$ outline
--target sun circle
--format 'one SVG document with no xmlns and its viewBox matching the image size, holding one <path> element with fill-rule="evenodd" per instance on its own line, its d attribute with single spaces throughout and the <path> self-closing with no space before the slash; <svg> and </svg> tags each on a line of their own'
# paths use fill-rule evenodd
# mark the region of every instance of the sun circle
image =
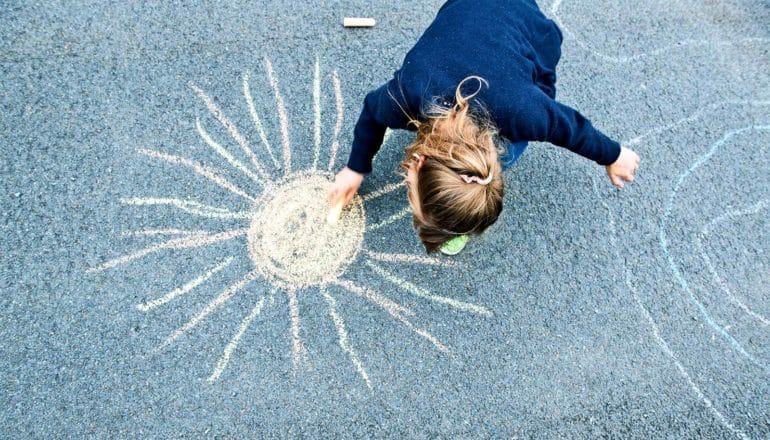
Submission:
<svg viewBox="0 0 770 440">
<path fill-rule="evenodd" d="M 355 258 L 362 245 L 365 229 L 365 218 L 362 198 L 356 196 L 345 208 L 339 221 L 334 226 L 325 222 L 329 207 L 325 198 L 333 175 L 317 172 L 295 174 L 265 190 L 250 225 L 247 236 L 250 256 L 257 269 L 288 286 L 295 288 L 328 283 L 338 278 Z"/>
</svg>

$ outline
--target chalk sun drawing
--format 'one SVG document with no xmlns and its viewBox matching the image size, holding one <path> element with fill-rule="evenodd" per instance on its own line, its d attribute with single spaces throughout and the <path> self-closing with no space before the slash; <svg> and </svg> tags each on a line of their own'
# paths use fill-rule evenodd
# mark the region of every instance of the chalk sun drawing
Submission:
<svg viewBox="0 0 770 440">
<path fill-rule="evenodd" d="M 364 196 L 357 195 L 345 209 L 338 223 L 332 227 L 325 220 L 327 210 L 326 191 L 332 180 L 344 115 L 344 104 L 339 75 L 335 69 L 330 73 L 334 92 L 336 117 L 327 165 L 319 170 L 321 151 L 321 62 L 316 58 L 313 75 L 313 106 L 314 110 L 313 163 L 309 169 L 294 171 L 289 123 L 286 107 L 271 61 L 265 58 L 264 66 L 276 104 L 280 135 L 280 160 L 254 104 L 249 83 L 250 75 L 247 71 L 242 78 L 243 94 L 254 127 L 275 171 L 283 173 L 279 179 L 272 179 L 270 170 L 255 153 L 248 141 L 209 95 L 192 82 L 190 87 L 203 103 L 211 115 L 227 132 L 250 163 L 244 163 L 213 138 L 204 128 L 200 120 L 196 120 L 196 129 L 202 141 L 261 190 L 260 195 L 241 188 L 224 177 L 222 172 L 189 159 L 140 147 L 137 152 L 155 159 L 188 168 L 222 188 L 249 201 L 253 207 L 246 211 L 237 211 L 196 201 L 176 198 L 127 197 L 120 200 L 124 205 L 141 206 L 167 205 L 197 217 L 243 221 L 243 227 L 220 232 L 200 230 L 152 229 L 123 233 L 135 236 L 169 236 L 173 238 L 107 261 L 88 270 L 97 272 L 123 265 L 163 250 L 195 248 L 235 239 L 245 239 L 245 252 L 254 267 L 239 280 L 222 291 L 191 319 L 165 339 L 157 348 L 164 348 L 184 335 L 253 282 L 259 280 L 271 284 L 272 293 L 267 304 L 262 296 L 242 321 L 207 380 L 211 383 L 217 381 L 227 367 L 234 351 L 253 322 L 278 291 L 287 294 L 293 369 L 303 364 L 305 350 L 301 335 L 300 290 L 315 290 L 326 300 L 329 315 L 337 330 L 339 347 L 349 356 L 354 368 L 368 387 L 372 390 L 372 381 L 362 361 L 354 349 L 337 302 L 330 290 L 336 288 L 365 299 L 443 352 L 450 353 L 450 349 L 425 329 L 417 326 L 409 319 L 416 313 L 377 291 L 343 278 L 350 267 L 360 261 L 377 275 L 416 297 L 442 304 L 459 311 L 491 317 L 492 312 L 484 307 L 435 294 L 400 277 L 384 266 L 402 263 L 450 267 L 452 263 L 418 255 L 377 252 L 363 248 L 364 236 L 408 216 L 411 212 L 408 207 L 373 225 L 366 225 L 366 203 L 404 187 L 402 182 L 392 183 Z M 157 299 L 136 305 L 138 310 L 146 311 L 168 304 L 196 288 L 231 264 L 235 256 L 214 262 L 202 274 Z"/>
</svg>

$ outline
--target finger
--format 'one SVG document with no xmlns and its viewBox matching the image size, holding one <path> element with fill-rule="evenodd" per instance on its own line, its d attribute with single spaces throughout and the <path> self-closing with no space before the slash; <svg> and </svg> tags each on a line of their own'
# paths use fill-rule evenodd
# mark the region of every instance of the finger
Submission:
<svg viewBox="0 0 770 440">
<path fill-rule="evenodd" d="M 620 178 L 616 175 L 610 175 L 610 178 L 613 184 L 618 187 L 622 189 L 624 185 Z"/>
<path fill-rule="evenodd" d="M 339 198 L 338 192 L 339 192 L 336 188 L 332 188 L 328 191 L 327 196 L 327 202 L 332 203 Z"/>
</svg>

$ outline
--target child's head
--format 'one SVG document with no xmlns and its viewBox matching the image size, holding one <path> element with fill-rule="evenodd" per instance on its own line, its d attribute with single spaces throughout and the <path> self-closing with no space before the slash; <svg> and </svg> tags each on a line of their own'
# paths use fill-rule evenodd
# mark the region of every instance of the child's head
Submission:
<svg viewBox="0 0 770 440">
<path fill-rule="evenodd" d="M 406 158 L 401 165 L 407 172 L 408 197 L 414 211 L 414 224 L 428 253 L 435 252 L 446 241 L 462 234 L 479 234 L 496 221 L 502 209 L 503 183 L 497 148 L 497 130 L 486 113 L 472 113 L 468 101 L 477 95 L 486 81 L 479 77 L 471 76 L 463 80 L 456 89 L 454 106 L 447 108 L 435 104 L 429 108 L 424 122 L 412 121 L 417 127 L 417 136 L 414 142 L 406 148 Z M 479 84 L 478 90 L 464 97 L 461 90 L 468 80 L 476 80 Z"/>
</svg>

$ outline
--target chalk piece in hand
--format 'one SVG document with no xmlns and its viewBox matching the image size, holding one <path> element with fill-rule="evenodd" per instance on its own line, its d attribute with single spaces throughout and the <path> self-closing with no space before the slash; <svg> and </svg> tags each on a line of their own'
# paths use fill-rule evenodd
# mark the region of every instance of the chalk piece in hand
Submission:
<svg viewBox="0 0 770 440">
<path fill-rule="evenodd" d="M 371 18 L 348 17 L 344 17 L 343 22 L 343 27 L 373 27 L 376 23 L 375 19 Z"/>
<path fill-rule="evenodd" d="M 344 200 L 340 199 L 336 204 L 331 207 L 327 215 L 326 221 L 330 225 L 335 225 L 338 221 L 341 216 L 341 213 L 343 208 Z"/>
</svg>

